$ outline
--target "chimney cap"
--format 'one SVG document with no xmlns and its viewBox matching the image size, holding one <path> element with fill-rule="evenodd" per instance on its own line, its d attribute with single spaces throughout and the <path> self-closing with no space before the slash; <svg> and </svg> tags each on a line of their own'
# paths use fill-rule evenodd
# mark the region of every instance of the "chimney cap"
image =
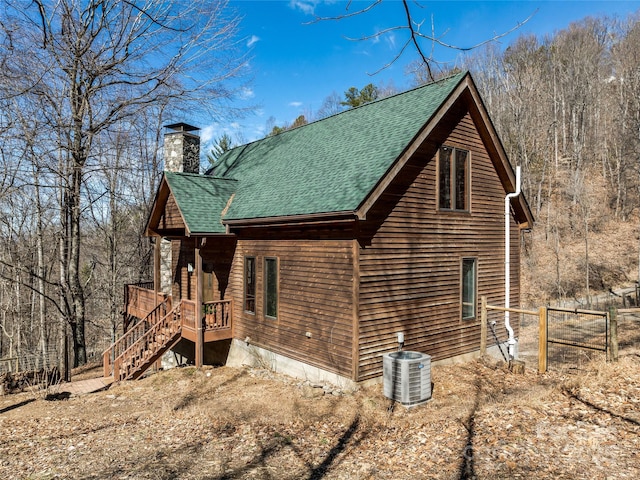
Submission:
<svg viewBox="0 0 640 480">
<path fill-rule="evenodd" d="M 200 128 L 187 124 L 183 122 L 180 122 L 176 123 L 165 125 L 165 129 L 166 128 L 176 131 L 190 132 L 193 131 L 200 130 Z"/>
</svg>

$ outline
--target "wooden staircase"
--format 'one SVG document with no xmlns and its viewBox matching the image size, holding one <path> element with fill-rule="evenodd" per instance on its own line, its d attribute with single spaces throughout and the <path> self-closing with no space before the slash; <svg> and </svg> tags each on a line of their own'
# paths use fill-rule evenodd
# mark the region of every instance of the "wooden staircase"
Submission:
<svg viewBox="0 0 640 480">
<path fill-rule="evenodd" d="M 114 381 L 137 379 L 167 351 L 171 348 L 180 340 L 183 326 L 182 311 L 182 301 L 169 311 L 166 302 L 162 302 L 142 320 L 133 327 L 115 343 L 103 353 L 104 377 L 113 376 Z"/>
</svg>

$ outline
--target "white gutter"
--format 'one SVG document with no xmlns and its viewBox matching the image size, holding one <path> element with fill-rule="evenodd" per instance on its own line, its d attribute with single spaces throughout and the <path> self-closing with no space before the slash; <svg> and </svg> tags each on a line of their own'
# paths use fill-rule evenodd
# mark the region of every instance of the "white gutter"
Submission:
<svg viewBox="0 0 640 480">
<path fill-rule="evenodd" d="M 505 308 L 510 308 L 510 200 L 516 197 L 520 194 L 521 190 L 520 172 L 521 172 L 520 166 L 516 166 L 516 191 L 512 193 L 507 194 L 505 198 Z M 507 343 L 509 356 L 510 360 L 515 358 L 515 350 L 516 342 L 513 329 L 510 324 L 510 314 L 508 310 L 505 313 L 505 327 L 509 335 Z"/>
</svg>

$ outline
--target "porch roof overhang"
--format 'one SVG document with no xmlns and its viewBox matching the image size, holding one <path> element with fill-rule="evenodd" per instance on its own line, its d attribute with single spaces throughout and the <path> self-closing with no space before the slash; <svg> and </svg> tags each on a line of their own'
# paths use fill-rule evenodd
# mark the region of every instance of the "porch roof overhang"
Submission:
<svg viewBox="0 0 640 480">
<path fill-rule="evenodd" d="M 223 235 L 227 233 L 227 228 L 222 222 L 222 216 L 233 200 L 238 183 L 234 180 L 196 174 L 165 172 L 162 179 L 151 210 L 145 231 L 146 236 L 196 236 Z"/>
</svg>

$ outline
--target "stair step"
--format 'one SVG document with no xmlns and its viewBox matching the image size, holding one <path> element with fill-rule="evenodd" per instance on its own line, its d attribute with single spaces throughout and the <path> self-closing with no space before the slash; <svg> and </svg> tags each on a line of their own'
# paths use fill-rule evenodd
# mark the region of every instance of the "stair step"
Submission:
<svg viewBox="0 0 640 480">
<path fill-rule="evenodd" d="M 181 330 L 180 319 L 180 315 L 175 311 L 166 313 L 171 317 L 166 316 L 158 319 L 152 323 L 147 324 L 144 333 L 140 329 L 134 330 L 130 330 L 130 336 L 119 344 L 116 357 L 120 358 L 118 371 L 114 371 L 114 376 L 120 380 L 124 379 L 135 378 L 142 373 L 159 358 L 159 354 L 168 348 L 171 343 L 175 341 Z M 132 346 L 134 351 L 130 351 L 124 359 L 120 356 Z M 167 322 L 160 325 L 157 322 Z"/>
</svg>

